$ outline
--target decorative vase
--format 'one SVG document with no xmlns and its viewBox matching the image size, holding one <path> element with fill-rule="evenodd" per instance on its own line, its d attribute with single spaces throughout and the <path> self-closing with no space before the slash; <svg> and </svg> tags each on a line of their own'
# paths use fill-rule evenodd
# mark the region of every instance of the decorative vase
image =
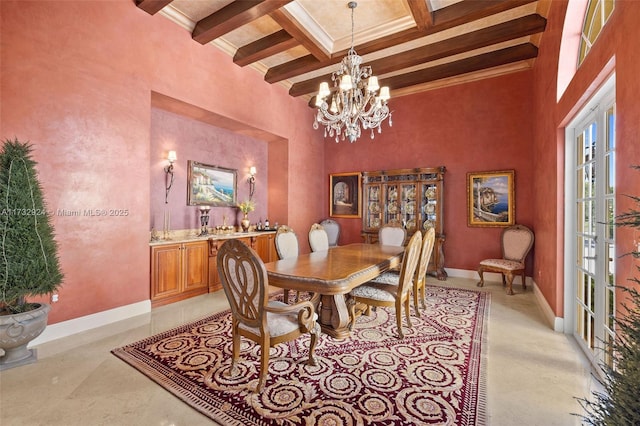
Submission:
<svg viewBox="0 0 640 426">
<path fill-rule="evenodd" d="M 244 213 L 244 216 L 242 220 L 241 219 L 241 224 L 243 231 L 244 232 L 248 232 L 250 224 L 250 222 L 248 218 L 248 213 Z"/>
<path fill-rule="evenodd" d="M 4 355 L 0 357 L 0 370 L 4 370 L 15 367 L 36 362 L 37 360 L 37 354 L 36 349 L 27 349 L 28 344 L 42 333 L 47 325 L 48 316 L 51 306 L 47 304 L 39 304 L 36 309 L 22 313 L 6 315 L 0 315 L 0 347 L 5 351 Z"/>
</svg>

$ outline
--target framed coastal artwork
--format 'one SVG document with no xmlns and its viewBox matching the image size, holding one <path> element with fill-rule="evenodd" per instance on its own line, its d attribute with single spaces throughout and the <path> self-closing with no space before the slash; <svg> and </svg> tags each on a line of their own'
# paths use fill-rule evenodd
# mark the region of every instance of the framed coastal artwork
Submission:
<svg viewBox="0 0 640 426">
<path fill-rule="evenodd" d="M 515 223 L 515 184 L 514 180 L 515 170 L 505 170 L 503 171 L 471 172 L 467 173 L 467 206 L 468 226 L 483 227 L 491 227 L 510 226 Z"/>
<path fill-rule="evenodd" d="M 188 176 L 187 205 L 197 205 L 224 206 L 233 207 L 237 205 L 237 170 L 233 169 L 204 164 L 189 159 L 188 164 Z"/>
<path fill-rule="evenodd" d="M 349 173 L 342 173 L 330 174 L 329 179 L 330 191 L 330 216 L 335 217 L 356 218 L 361 217 L 360 201 L 361 199 L 361 172 L 351 172 Z"/>
</svg>

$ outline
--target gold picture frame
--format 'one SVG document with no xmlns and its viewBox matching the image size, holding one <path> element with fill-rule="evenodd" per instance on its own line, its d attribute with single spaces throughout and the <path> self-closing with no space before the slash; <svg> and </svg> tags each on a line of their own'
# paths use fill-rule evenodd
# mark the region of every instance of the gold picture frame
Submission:
<svg viewBox="0 0 640 426">
<path fill-rule="evenodd" d="M 504 227 L 513 225 L 515 221 L 515 170 L 504 170 L 502 171 L 472 172 L 467 173 L 467 207 L 468 227 Z"/>
<path fill-rule="evenodd" d="M 187 205 L 205 205 L 217 207 L 235 207 L 237 204 L 237 170 L 233 169 L 200 163 L 189 159 L 188 164 L 188 178 Z"/>
<path fill-rule="evenodd" d="M 329 179 L 329 187 L 330 198 L 329 202 L 330 210 L 330 217 L 357 218 L 361 218 L 361 200 L 362 196 L 361 177 L 361 172 L 350 172 L 348 173 L 342 173 L 330 174 Z"/>
</svg>

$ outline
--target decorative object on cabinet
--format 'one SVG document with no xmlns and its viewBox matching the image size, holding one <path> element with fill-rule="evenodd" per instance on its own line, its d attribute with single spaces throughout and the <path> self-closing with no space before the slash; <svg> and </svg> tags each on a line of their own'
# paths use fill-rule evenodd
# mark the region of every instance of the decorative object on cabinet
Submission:
<svg viewBox="0 0 640 426">
<path fill-rule="evenodd" d="M 428 268 L 428 273 L 435 273 L 438 279 L 445 280 L 447 276 L 444 266 L 444 244 L 445 240 L 444 229 L 444 175 L 446 170 L 444 166 L 439 167 L 385 170 L 363 172 L 362 177 L 362 235 L 366 243 L 377 243 L 379 230 L 383 225 L 394 224 L 400 226 L 406 230 L 408 238 L 419 230 L 424 233 L 433 227 L 435 234 L 435 244 Z"/>
<path fill-rule="evenodd" d="M 500 273 L 502 277 L 503 286 L 506 286 L 507 295 L 514 295 L 512 287 L 514 276 L 517 275 L 521 276 L 523 288 L 526 291 L 525 263 L 526 257 L 532 247 L 534 240 L 534 234 L 529 228 L 523 225 L 514 225 L 503 229 L 501 236 L 501 242 L 502 258 L 496 259 L 486 259 L 481 261 L 478 268 L 478 272 L 480 279 L 476 286 L 482 287 L 484 284 L 484 272 L 493 272 Z"/>
<path fill-rule="evenodd" d="M 203 236 L 208 235 L 208 226 L 209 220 L 210 206 L 203 206 L 205 205 L 199 207 L 200 216 L 201 230 L 199 234 L 199 236 Z"/>
<path fill-rule="evenodd" d="M 249 186 L 249 200 L 251 200 L 254 194 L 255 190 L 255 182 L 256 168 L 255 166 L 251 166 L 249 172 L 249 178 L 247 179 Z"/>
<path fill-rule="evenodd" d="M 243 232 L 248 232 L 250 225 L 250 221 L 247 214 L 255 209 L 255 203 L 250 199 L 244 201 L 238 205 L 238 209 L 239 208 L 243 214 L 243 219 L 241 220 L 241 224 Z"/>
<path fill-rule="evenodd" d="M 325 219 L 319 223 L 322 225 L 328 235 L 329 245 L 331 247 L 337 246 L 339 241 L 340 231 L 340 224 L 332 219 Z"/>
<path fill-rule="evenodd" d="M 187 205 L 202 205 L 236 207 L 237 202 L 237 170 L 204 164 L 189 159 L 188 164 L 188 178 Z"/>
<path fill-rule="evenodd" d="M 357 218 L 361 217 L 360 201 L 361 197 L 361 172 L 350 172 L 348 173 L 342 173 L 330 174 L 330 216 L 334 217 Z"/>
<path fill-rule="evenodd" d="M 236 366 L 240 358 L 241 336 L 256 342 L 260 347 L 260 371 L 258 383 L 253 392 L 261 393 L 267 379 L 270 348 L 280 343 L 292 341 L 306 333 L 310 335 L 307 365 L 317 366 L 314 353 L 321 327 L 316 323 L 317 315 L 314 308 L 315 300 L 307 300 L 291 305 L 269 299 L 269 284 L 264 264 L 255 251 L 238 240 L 229 240 L 221 246 L 217 260 L 220 279 L 232 312 L 232 355 L 230 377 L 246 374 L 244 365 L 241 369 Z"/>
<path fill-rule="evenodd" d="M 510 226 L 514 224 L 515 218 L 515 197 L 514 170 L 507 170 L 503 171 L 473 172 L 467 173 L 467 206 L 468 226 L 481 227 L 489 227 Z"/>
<path fill-rule="evenodd" d="M 381 123 L 388 117 L 390 126 L 392 125 L 391 114 L 387 102 L 390 97 L 389 88 L 385 86 L 380 88 L 377 77 L 373 75 L 371 66 L 360 67 L 363 58 L 356 54 L 354 46 L 354 10 L 358 2 L 352 1 L 347 4 L 351 11 L 351 46 L 346 57 L 342 59 L 339 70 L 332 74 L 334 89 L 333 96 L 327 82 L 322 82 L 319 87 L 319 91 L 315 98 L 315 105 L 319 107 L 312 127 L 317 130 L 320 124 L 325 125 L 324 136 L 334 137 L 338 143 L 341 135 L 343 141 L 346 137 L 352 143 L 361 136 L 361 123 L 364 130 L 371 129 L 371 140 L 375 136 L 374 131 L 376 127 L 381 134 Z M 329 102 L 324 98 L 330 97 Z"/>
<path fill-rule="evenodd" d="M 177 160 L 177 156 L 176 151 L 170 150 L 167 155 L 167 159 L 169 163 L 164 169 L 165 173 L 165 204 L 169 203 L 168 202 L 168 197 L 169 193 L 174 181 L 174 167 L 173 163 Z"/>
</svg>

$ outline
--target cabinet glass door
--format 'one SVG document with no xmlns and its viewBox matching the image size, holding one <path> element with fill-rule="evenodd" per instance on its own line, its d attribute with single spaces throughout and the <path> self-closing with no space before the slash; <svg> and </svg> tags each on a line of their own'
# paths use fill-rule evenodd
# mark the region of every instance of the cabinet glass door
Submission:
<svg viewBox="0 0 640 426">
<path fill-rule="evenodd" d="M 399 188 L 397 184 L 387 184 L 386 188 L 384 205 L 385 215 L 383 224 L 397 224 L 401 223 L 400 205 L 398 196 Z"/>
<path fill-rule="evenodd" d="M 366 202 L 364 216 L 365 214 L 365 226 L 367 229 L 378 228 L 381 224 L 381 216 L 382 212 L 381 203 L 381 185 L 368 185 L 366 188 L 365 198 Z"/>
<path fill-rule="evenodd" d="M 437 218 L 438 207 L 437 203 L 438 197 L 438 188 L 436 183 L 428 183 L 423 185 L 421 193 L 422 197 L 421 202 L 421 216 L 422 222 L 421 224 L 422 230 L 426 231 L 432 228 L 437 228 L 437 224 L 438 216 Z"/>
<path fill-rule="evenodd" d="M 409 235 L 413 234 L 416 231 L 420 217 L 418 199 L 416 190 L 417 190 L 415 183 L 401 184 L 401 199 L 402 221 L 403 226 Z"/>
</svg>

